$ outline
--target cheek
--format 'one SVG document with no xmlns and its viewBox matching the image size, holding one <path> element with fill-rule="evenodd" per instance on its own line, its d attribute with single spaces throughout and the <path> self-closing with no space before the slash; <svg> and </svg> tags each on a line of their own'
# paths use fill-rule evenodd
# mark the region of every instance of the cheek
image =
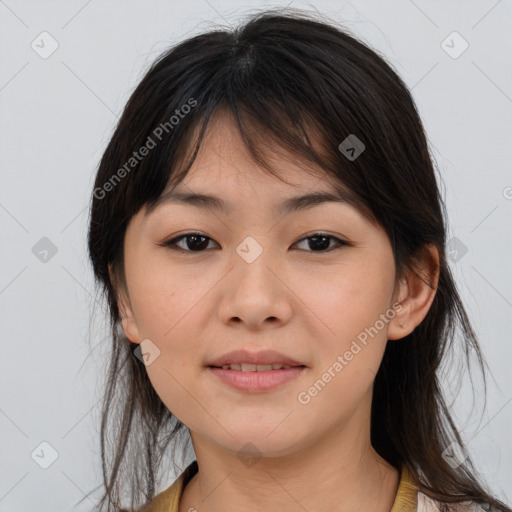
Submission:
<svg viewBox="0 0 512 512">
<path fill-rule="evenodd" d="M 206 326 L 200 326 L 204 316 L 201 312 L 206 296 L 217 280 L 207 277 L 198 280 L 197 271 L 188 270 L 183 265 L 179 273 L 164 261 L 154 258 L 151 263 L 141 255 L 137 258 L 132 255 L 132 259 L 126 261 L 126 273 L 132 301 L 133 312 L 142 339 L 149 339 L 156 347 L 158 355 L 145 369 L 157 394 L 179 420 L 188 423 L 195 417 L 201 417 L 202 410 L 191 406 L 191 394 L 200 372 L 199 358 L 204 350 Z"/>
<path fill-rule="evenodd" d="M 318 359 L 315 374 L 322 397 L 312 400 L 311 409 L 335 402 L 346 412 L 355 410 L 361 400 L 370 390 L 383 357 L 387 342 L 387 332 L 389 321 L 394 315 L 389 310 L 394 283 L 394 261 L 391 252 L 384 249 L 373 253 L 360 254 L 327 279 L 323 277 L 324 287 L 312 286 L 308 304 L 313 304 L 318 315 L 326 327 L 322 329 L 325 335 L 317 337 Z"/>
<path fill-rule="evenodd" d="M 368 258 L 365 263 L 361 260 L 350 262 L 333 273 L 308 280 L 308 287 L 302 285 L 304 301 L 318 316 L 324 325 L 323 331 L 325 336 L 319 339 L 329 339 L 333 342 L 343 343 L 355 337 L 366 328 L 373 326 L 380 316 L 388 311 L 394 283 L 394 274 L 393 261 L 384 257 L 380 259 Z M 379 323 L 378 327 L 382 330 L 385 338 L 387 330 Z"/>
<path fill-rule="evenodd" d="M 197 322 L 197 309 L 215 283 L 214 276 L 210 277 L 206 276 L 198 278 L 197 267 L 182 265 L 178 269 L 176 265 L 171 265 L 165 255 L 151 258 L 133 255 L 131 259 L 126 261 L 127 279 L 132 300 L 133 312 L 142 337 L 152 339 L 158 344 L 168 344 L 179 335 L 178 333 Z"/>
</svg>

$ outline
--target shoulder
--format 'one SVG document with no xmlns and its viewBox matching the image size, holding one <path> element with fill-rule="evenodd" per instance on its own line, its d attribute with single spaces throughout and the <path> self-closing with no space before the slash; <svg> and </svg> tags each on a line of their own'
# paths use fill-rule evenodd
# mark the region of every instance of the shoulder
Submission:
<svg viewBox="0 0 512 512">
<path fill-rule="evenodd" d="M 174 482 L 171 486 L 154 497 L 152 501 L 141 508 L 139 512 L 178 512 L 180 499 L 186 485 L 190 480 L 198 471 L 197 461 L 193 461 L 181 474 Z"/>
<path fill-rule="evenodd" d="M 422 492 L 418 491 L 417 496 L 417 512 L 438 512 L 442 509 L 440 507 L 440 502 L 434 500 Z M 463 502 L 458 503 L 450 504 L 450 512 L 486 512 L 486 509 L 480 505 L 474 502 L 468 500 Z"/>
<path fill-rule="evenodd" d="M 441 502 L 431 498 L 419 490 L 415 480 L 408 468 L 404 467 L 401 472 L 401 477 L 395 505 L 391 512 L 407 512 L 411 511 L 418 512 L 441 512 Z M 449 504 L 449 508 L 450 512 L 486 512 L 486 509 L 477 503 L 468 500 L 462 502 Z"/>
<path fill-rule="evenodd" d="M 177 479 L 169 488 L 155 496 L 151 502 L 143 506 L 138 512 L 178 512 L 179 497 L 181 493 L 180 479 Z"/>
</svg>

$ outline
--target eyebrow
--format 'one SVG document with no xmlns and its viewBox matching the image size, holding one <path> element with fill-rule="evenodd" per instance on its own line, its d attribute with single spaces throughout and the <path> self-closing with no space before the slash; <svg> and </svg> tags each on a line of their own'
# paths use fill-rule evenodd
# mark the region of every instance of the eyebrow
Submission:
<svg viewBox="0 0 512 512">
<path fill-rule="evenodd" d="M 211 195 L 199 193 L 182 193 L 170 191 L 160 197 L 146 209 L 146 216 L 159 206 L 166 203 L 185 204 L 204 209 L 223 212 L 228 214 L 233 211 L 233 207 L 222 198 Z M 275 206 L 276 213 L 283 215 L 292 212 L 306 210 L 325 203 L 332 203 L 353 204 L 353 202 L 347 194 L 340 190 L 336 194 L 329 192 L 317 192 L 288 198 Z"/>
</svg>

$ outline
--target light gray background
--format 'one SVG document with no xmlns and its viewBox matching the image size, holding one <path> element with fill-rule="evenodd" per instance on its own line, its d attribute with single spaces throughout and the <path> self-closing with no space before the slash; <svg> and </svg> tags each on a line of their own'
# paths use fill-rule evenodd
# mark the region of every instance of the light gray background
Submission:
<svg viewBox="0 0 512 512">
<path fill-rule="evenodd" d="M 0 163 L 1 167 L 0 214 L 2 241 L 0 256 L 0 307 L 2 338 L 0 416 L 0 511 L 67 511 L 100 481 L 98 403 L 109 340 L 101 318 L 90 325 L 91 309 L 96 300 L 86 251 L 87 209 L 96 167 L 126 100 L 150 63 L 167 46 L 218 23 L 233 24 L 249 10 L 285 4 L 220 0 L 158 1 L 0 1 L 1 67 L 0 71 L 1 133 Z M 471 386 L 466 382 L 453 408 L 478 467 L 499 497 L 512 503 L 512 416 L 511 355 L 512 273 L 510 268 L 512 204 L 512 75 L 510 63 L 512 36 L 512 1 L 317 1 L 311 5 L 294 1 L 288 5 L 322 13 L 344 24 L 386 56 L 410 87 L 425 124 L 431 147 L 445 181 L 451 236 L 460 240 L 452 266 L 494 378 L 489 381 L 488 406 L 469 417 Z M 47 31 L 58 43 L 57 51 L 45 59 L 32 49 L 31 42 L 42 47 L 40 32 Z M 51 240 L 58 252 L 43 262 L 32 251 L 43 236 Z M 59 455 L 49 469 L 42 469 L 33 459 L 50 462 L 51 450 L 39 444 L 47 441 Z M 464 43 L 450 35 L 455 30 L 470 44 L 465 52 L 453 59 Z M 87 499 L 77 510 L 89 510 L 93 504 Z M 169 486 L 175 475 L 171 473 L 162 487 Z"/>
</svg>

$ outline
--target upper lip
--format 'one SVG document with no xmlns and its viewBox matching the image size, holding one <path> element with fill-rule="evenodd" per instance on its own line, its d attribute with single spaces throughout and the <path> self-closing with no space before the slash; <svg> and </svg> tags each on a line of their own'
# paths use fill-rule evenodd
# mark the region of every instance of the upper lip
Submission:
<svg viewBox="0 0 512 512">
<path fill-rule="evenodd" d="M 209 362 L 206 366 L 214 366 L 219 367 L 230 364 L 239 364 L 246 363 L 260 365 L 279 364 L 293 366 L 305 366 L 305 365 L 291 358 L 273 350 L 265 350 L 257 352 L 250 352 L 246 350 L 236 350 L 225 354 Z"/>
</svg>

